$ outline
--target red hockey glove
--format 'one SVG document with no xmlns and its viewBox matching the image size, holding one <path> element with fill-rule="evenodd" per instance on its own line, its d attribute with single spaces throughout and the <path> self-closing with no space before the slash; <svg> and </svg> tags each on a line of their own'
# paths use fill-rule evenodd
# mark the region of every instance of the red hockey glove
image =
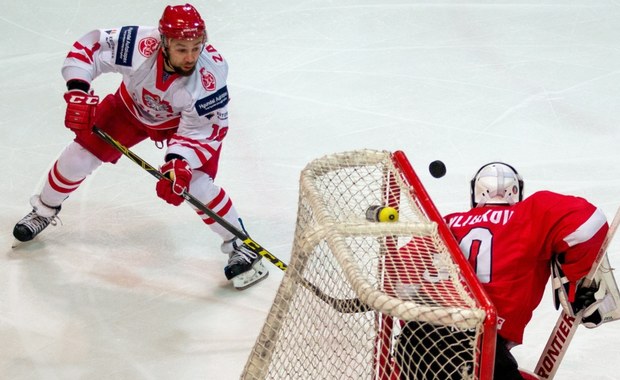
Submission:
<svg viewBox="0 0 620 380">
<path fill-rule="evenodd" d="M 78 89 L 73 89 L 68 91 L 64 94 L 64 98 L 67 103 L 67 106 L 65 118 L 65 126 L 75 131 L 84 130 L 90 130 L 94 123 L 96 108 L 99 102 L 99 97 L 95 95 L 87 93 Z"/>
<path fill-rule="evenodd" d="M 161 171 L 167 178 L 160 179 L 157 183 L 156 188 L 157 195 L 168 203 L 178 206 L 182 203 L 184 199 L 182 195 L 184 191 L 189 190 L 189 184 L 192 177 L 192 170 L 187 161 L 179 158 L 175 158 L 167 162 L 161 167 Z"/>
</svg>

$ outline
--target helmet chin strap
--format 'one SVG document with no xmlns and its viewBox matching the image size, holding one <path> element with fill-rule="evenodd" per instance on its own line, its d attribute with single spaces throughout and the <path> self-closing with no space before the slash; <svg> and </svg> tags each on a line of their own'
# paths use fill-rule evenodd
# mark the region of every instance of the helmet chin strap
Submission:
<svg viewBox="0 0 620 380">
<path fill-rule="evenodd" d="M 164 60 L 164 71 L 169 72 L 175 72 L 175 70 L 171 63 L 169 59 L 168 49 L 168 45 L 166 37 L 163 35 L 161 35 L 162 47 L 162 53 Z"/>
</svg>

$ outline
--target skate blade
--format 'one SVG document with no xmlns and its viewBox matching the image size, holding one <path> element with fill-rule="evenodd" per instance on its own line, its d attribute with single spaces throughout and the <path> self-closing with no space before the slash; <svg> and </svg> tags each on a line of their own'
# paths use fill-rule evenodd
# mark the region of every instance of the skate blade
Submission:
<svg viewBox="0 0 620 380">
<path fill-rule="evenodd" d="M 21 241 L 15 238 L 14 237 L 13 242 L 11 248 L 13 249 L 17 248 L 22 245 L 28 242 L 29 241 Z"/>
<path fill-rule="evenodd" d="M 253 268 L 231 279 L 234 288 L 238 290 L 244 290 L 258 283 L 267 278 L 269 273 L 267 269 L 263 265 L 260 261 L 255 264 Z"/>
</svg>

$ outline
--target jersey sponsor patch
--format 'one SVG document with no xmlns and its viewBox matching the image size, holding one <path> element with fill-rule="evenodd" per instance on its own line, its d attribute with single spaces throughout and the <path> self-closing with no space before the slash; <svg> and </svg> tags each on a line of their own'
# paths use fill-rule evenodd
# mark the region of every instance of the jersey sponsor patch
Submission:
<svg viewBox="0 0 620 380">
<path fill-rule="evenodd" d="M 134 48 L 136 43 L 136 39 L 138 28 L 137 26 L 126 26 L 121 28 L 119 35 L 117 51 L 116 57 L 115 64 L 123 66 L 131 66 Z"/>
<path fill-rule="evenodd" d="M 229 101 L 229 97 L 226 85 L 224 87 L 217 91 L 213 94 L 206 97 L 198 100 L 195 105 L 196 110 L 199 115 L 202 116 L 206 115 L 214 111 L 227 105 Z"/>
</svg>

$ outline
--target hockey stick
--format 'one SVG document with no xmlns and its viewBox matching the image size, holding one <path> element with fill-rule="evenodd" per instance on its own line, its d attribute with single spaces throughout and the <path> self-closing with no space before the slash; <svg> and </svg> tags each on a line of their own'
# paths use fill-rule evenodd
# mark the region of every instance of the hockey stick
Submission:
<svg viewBox="0 0 620 380">
<path fill-rule="evenodd" d="M 553 379 L 573 337 L 579 325 L 581 324 L 583 311 L 580 311 L 574 318 L 562 311 L 554 327 L 539 359 L 534 372 L 542 379 Z M 596 258 L 589 272 L 584 279 L 583 286 L 589 286 L 594 278 L 598 268 L 605 256 L 608 247 L 616 232 L 620 223 L 620 208 L 618 208 L 605 238 L 600 248 Z"/>
<path fill-rule="evenodd" d="M 182 195 L 186 201 L 213 219 L 219 224 L 238 238 L 242 240 L 251 250 L 265 258 L 283 271 L 286 271 L 287 265 L 251 238 L 244 232 L 234 226 L 218 215 L 196 198 L 185 190 Z M 369 307 L 357 298 L 349 299 L 342 299 L 333 297 L 326 294 L 317 287 L 304 278 L 300 277 L 301 284 L 322 300 L 331 306 L 336 310 L 342 313 L 362 312 L 369 311 Z M 162 173 L 143 159 L 102 130 L 95 126 L 91 129 L 98 136 L 153 176 L 158 179 L 169 179 Z"/>
<path fill-rule="evenodd" d="M 210 217 L 232 234 L 243 241 L 252 251 L 260 255 L 282 270 L 286 270 L 287 265 L 251 238 L 244 232 L 237 228 L 217 214 L 188 192 L 184 190 L 182 196 L 186 201 Z M 150 174 L 158 179 L 164 179 L 171 180 L 162 173 L 143 159 L 102 130 L 95 126 L 91 129 L 97 135 L 115 148 L 124 155 L 140 166 Z"/>
</svg>

